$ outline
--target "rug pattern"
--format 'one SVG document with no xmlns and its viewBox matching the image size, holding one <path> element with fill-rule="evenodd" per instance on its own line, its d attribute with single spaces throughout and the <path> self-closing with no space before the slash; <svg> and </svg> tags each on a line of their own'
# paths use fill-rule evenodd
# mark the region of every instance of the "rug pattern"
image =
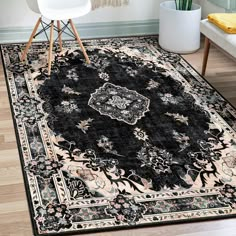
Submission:
<svg viewBox="0 0 236 236">
<path fill-rule="evenodd" d="M 80 51 L 73 42 L 64 42 L 65 52 L 55 54 L 51 78 L 46 77 L 47 43 L 34 43 L 29 52 L 26 64 L 19 60 L 25 44 L 10 44 L 1 46 L 6 72 L 6 80 L 8 86 L 19 146 L 35 235 L 55 233 L 70 233 L 96 231 L 100 229 L 112 229 L 173 222 L 226 217 L 236 215 L 236 110 L 178 55 L 166 52 L 159 48 L 156 37 L 89 40 L 85 42 L 91 62 L 90 66 L 86 64 Z"/>
</svg>

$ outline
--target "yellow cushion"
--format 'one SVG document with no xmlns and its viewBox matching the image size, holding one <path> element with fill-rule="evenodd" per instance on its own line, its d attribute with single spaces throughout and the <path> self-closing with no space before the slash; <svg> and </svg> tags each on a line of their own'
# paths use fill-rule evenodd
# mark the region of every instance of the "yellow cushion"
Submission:
<svg viewBox="0 0 236 236">
<path fill-rule="evenodd" d="M 227 33 L 232 34 L 236 34 L 236 13 L 213 13 L 208 15 L 208 19 L 209 21 L 217 26 Z"/>
</svg>

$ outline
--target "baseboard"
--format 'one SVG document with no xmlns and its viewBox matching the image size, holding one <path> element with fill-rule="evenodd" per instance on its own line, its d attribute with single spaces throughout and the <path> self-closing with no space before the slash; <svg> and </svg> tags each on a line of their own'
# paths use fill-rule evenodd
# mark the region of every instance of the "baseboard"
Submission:
<svg viewBox="0 0 236 236">
<path fill-rule="evenodd" d="M 97 38 L 112 37 L 127 36 L 134 35 L 132 36 L 143 35 L 150 35 L 157 34 L 159 30 L 159 20 L 147 20 L 143 21 L 125 21 L 113 22 L 95 23 L 75 24 L 80 34 L 81 38 Z M 18 28 L 0 28 L 0 43 L 26 42 L 29 38 L 33 27 L 27 28 L 20 27 Z M 45 40 L 47 38 L 42 34 L 37 37 L 37 41 Z M 64 39 L 69 39 L 66 35 Z"/>
</svg>

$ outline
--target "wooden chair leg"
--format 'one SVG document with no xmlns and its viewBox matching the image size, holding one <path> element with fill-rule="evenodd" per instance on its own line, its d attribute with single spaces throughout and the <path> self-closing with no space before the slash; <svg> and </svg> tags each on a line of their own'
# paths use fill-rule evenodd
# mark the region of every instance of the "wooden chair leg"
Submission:
<svg viewBox="0 0 236 236">
<path fill-rule="evenodd" d="M 26 58 L 27 53 L 32 43 L 32 41 L 36 33 L 40 23 L 41 23 L 41 17 L 40 17 L 37 22 L 32 32 L 29 40 L 26 46 L 26 48 L 25 48 L 23 53 L 21 57 L 21 61 L 24 61 Z"/>
<path fill-rule="evenodd" d="M 210 45 L 210 41 L 206 36 L 205 38 L 204 53 L 203 59 L 202 70 L 202 76 L 206 75 L 205 74 L 208 60 Z"/>
<path fill-rule="evenodd" d="M 58 35 L 60 50 L 61 52 L 62 50 L 62 35 L 61 37 L 62 33 L 60 24 L 60 20 L 57 20 Z"/>
<path fill-rule="evenodd" d="M 52 56 L 53 42 L 53 38 L 54 26 L 54 22 L 52 19 L 50 29 L 50 42 L 49 46 L 48 59 L 48 74 L 50 77 L 51 71 L 51 66 Z"/>
<path fill-rule="evenodd" d="M 90 64 L 90 61 L 88 56 L 84 47 L 77 31 L 71 19 L 69 19 L 69 22 L 73 31 L 73 32 L 76 37 L 77 41 L 81 48 L 87 63 Z"/>
</svg>

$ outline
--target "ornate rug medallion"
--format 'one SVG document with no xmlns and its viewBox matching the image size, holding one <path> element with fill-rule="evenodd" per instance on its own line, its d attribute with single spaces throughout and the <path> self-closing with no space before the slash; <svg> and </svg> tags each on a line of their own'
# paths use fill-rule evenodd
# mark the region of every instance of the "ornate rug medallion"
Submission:
<svg viewBox="0 0 236 236">
<path fill-rule="evenodd" d="M 127 88 L 121 87 L 110 83 L 106 83 L 95 92 L 96 93 L 91 94 L 88 104 L 90 106 L 96 110 L 102 115 L 108 115 L 110 118 L 125 122 L 126 123 L 132 125 L 136 124 L 137 120 L 146 115 L 144 113 L 148 111 L 150 100 L 147 98 L 139 94 L 135 91 L 128 90 Z"/>
<path fill-rule="evenodd" d="M 24 174 L 32 221 L 35 235 L 74 233 L 95 231 L 173 222 L 219 218 L 235 216 L 236 210 L 236 110 L 178 55 L 166 52 L 159 48 L 156 38 L 152 37 L 92 40 L 85 41 L 91 62 L 90 66 L 85 63 L 82 53 L 73 42 L 63 42 L 68 51 L 56 54 L 52 66 L 52 74 L 49 79 L 46 74 L 47 62 L 46 43 L 35 43 L 29 52 L 26 64 L 19 60 L 25 44 L 10 44 L 1 46 L 6 73 L 6 77 Z"/>
</svg>

